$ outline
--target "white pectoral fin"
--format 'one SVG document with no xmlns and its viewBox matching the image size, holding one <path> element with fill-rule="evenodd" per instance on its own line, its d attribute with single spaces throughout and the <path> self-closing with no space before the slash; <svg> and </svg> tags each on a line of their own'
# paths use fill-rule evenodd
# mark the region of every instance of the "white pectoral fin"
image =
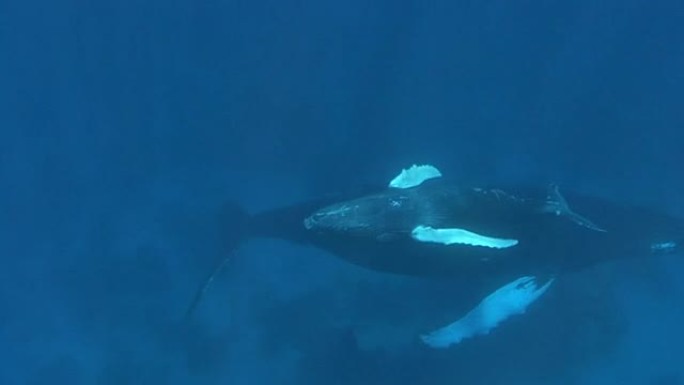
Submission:
<svg viewBox="0 0 684 385">
<path fill-rule="evenodd" d="M 462 318 L 451 324 L 421 337 L 422 341 L 427 345 L 433 348 L 446 348 L 463 340 L 474 336 L 487 334 L 502 322 L 514 315 L 524 313 L 529 305 L 536 301 L 539 297 L 547 291 L 554 279 L 551 279 L 540 287 L 536 277 L 525 276 L 507 284 L 488 296 Z"/>
<path fill-rule="evenodd" d="M 389 184 L 389 187 L 405 189 L 417 186 L 430 179 L 437 178 L 442 176 L 441 172 L 435 167 L 431 165 L 414 165 L 407 169 L 403 169 L 400 174 L 395 177 Z"/>
<path fill-rule="evenodd" d="M 429 226 L 421 226 L 415 227 L 412 231 L 412 238 L 418 241 L 423 242 L 438 243 L 446 245 L 458 244 L 472 246 L 477 246 L 501 249 L 511 247 L 518 244 L 518 240 L 514 239 L 497 238 L 482 235 L 464 229 L 454 228 L 433 228 Z"/>
</svg>

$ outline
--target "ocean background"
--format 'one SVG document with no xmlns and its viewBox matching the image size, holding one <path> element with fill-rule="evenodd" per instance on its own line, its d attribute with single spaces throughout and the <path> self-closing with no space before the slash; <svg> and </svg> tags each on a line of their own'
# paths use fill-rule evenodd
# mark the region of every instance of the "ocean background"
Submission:
<svg viewBox="0 0 684 385">
<path fill-rule="evenodd" d="M 272 240 L 253 240 L 241 247 L 209 291 L 189 324 L 182 315 L 207 273 L 226 253 L 216 214 L 225 202 L 236 202 L 252 212 L 387 181 L 412 163 L 432 163 L 453 179 L 468 182 L 555 182 L 609 199 L 648 205 L 684 217 L 684 96 L 684 3 L 677 1 L 614 0 L 594 1 L 395 1 L 152 0 L 90 1 L 4 0 L 0 10 L 0 384 L 230 384 L 317 385 L 328 384 L 584 384 L 671 385 L 684 383 L 684 263 L 679 255 L 606 264 L 564 278 L 537 304 L 490 335 L 446 350 L 431 350 L 420 344 L 416 333 L 455 320 L 448 303 L 459 295 L 446 283 L 368 272 L 315 249 Z"/>
</svg>

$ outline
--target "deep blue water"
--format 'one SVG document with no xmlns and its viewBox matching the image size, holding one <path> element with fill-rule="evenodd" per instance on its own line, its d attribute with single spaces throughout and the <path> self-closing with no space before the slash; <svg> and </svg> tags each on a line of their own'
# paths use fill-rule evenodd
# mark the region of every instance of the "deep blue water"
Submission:
<svg viewBox="0 0 684 385">
<path fill-rule="evenodd" d="M 683 217 L 684 71 L 684 4 L 678 1 L 437 1 L 431 2 L 166 0 L 100 2 L 9 0 L 0 3 L 0 255 L 0 384 L 682 384 L 684 265 L 677 256 L 600 266 L 564 279 L 541 304 L 491 335 L 445 351 L 430 351 L 416 342 L 416 324 L 450 321 L 448 289 L 445 284 L 368 272 L 319 251 L 276 241 L 253 241 L 243 246 L 207 295 L 190 326 L 182 323 L 183 312 L 210 267 L 225 254 L 214 220 L 219 207 L 230 200 L 254 211 L 384 181 L 414 162 L 435 163 L 453 178 L 469 181 L 559 182 L 603 197 L 650 205 Z"/>
</svg>

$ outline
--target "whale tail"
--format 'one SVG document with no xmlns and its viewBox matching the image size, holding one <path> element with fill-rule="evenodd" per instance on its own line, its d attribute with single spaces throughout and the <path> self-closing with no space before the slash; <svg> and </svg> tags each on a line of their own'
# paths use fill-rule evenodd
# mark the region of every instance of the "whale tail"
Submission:
<svg viewBox="0 0 684 385">
<path fill-rule="evenodd" d="M 212 283 L 232 258 L 243 242 L 250 238 L 265 238 L 280 239 L 299 244 L 309 244 L 311 235 L 304 225 L 304 219 L 317 210 L 340 200 L 340 196 L 328 196 L 319 199 L 306 201 L 283 207 L 274 208 L 251 214 L 235 203 L 226 203 L 218 210 L 218 214 L 214 214 L 209 224 L 203 223 L 200 227 L 208 234 L 202 234 L 212 242 L 218 241 L 219 247 L 219 257 L 214 267 L 198 289 L 186 313 L 186 318 L 191 317 Z"/>
<path fill-rule="evenodd" d="M 250 236 L 252 219 L 251 215 L 240 206 L 232 201 L 223 205 L 219 210 L 216 220 L 212 226 L 218 239 L 219 249 L 219 258 L 210 272 L 202 282 L 201 286 L 197 290 L 192 300 L 185 313 L 186 320 L 192 316 L 203 298 L 213 282 L 226 266 L 242 243 Z"/>
</svg>

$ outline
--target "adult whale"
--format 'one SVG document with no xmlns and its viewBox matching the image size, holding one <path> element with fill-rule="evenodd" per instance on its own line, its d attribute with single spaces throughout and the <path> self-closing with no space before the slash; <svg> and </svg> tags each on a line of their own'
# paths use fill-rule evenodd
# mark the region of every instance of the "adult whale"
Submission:
<svg viewBox="0 0 684 385">
<path fill-rule="evenodd" d="M 554 279 L 567 272 L 582 269 L 606 261 L 676 252 L 684 240 L 684 221 L 669 215 L 644 208 L 626 205 L 567 191 L 560 192 L 557 186 L 525 187 L 469 187 L 449 184 L 443 181 L 439 170 L 431 166 L 414 166 L 400 173 L 387 187 L 375 192 L 348 199 L 334 198 L 312 201 L 242 217 L 241 225 L 227 231 L 226 236 L 240 240 L 250 237 L 273 237 L 315 246 L 353 263 L 373 270 L 411 276 L 452 278 L 480 285 L 484 282 L 491 293 L 461 319 L 422 338 L 429 346 L 445 347 L 472 336 L 486 333 L 512 315 L 521 313 L 547 290 Z"/>
</svg>

